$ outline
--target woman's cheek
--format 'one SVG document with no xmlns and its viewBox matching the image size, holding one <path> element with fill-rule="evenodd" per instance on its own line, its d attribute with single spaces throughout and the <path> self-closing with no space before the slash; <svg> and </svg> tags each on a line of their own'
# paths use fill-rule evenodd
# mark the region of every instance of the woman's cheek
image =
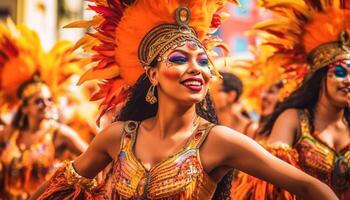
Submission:
<svg viewBox="0 0 350 200">
<path fill-rule="evenodd" d="M 175 80 L 176 79 L 180 79 L 181 73 L 180 71 L 173 68 L 169 69 L 171 68 L 169 68 L 165 70 L 164 69 L 163 74 L 166 78 Z"/>
<path fill-rule="evenodd" d="M 212 76 L 211 72 L 209 68 L 206 68 L 202 70 L 203 74 L 202 72 L 203 77 L 206 82 L 209 82 Z"/>
</svg>

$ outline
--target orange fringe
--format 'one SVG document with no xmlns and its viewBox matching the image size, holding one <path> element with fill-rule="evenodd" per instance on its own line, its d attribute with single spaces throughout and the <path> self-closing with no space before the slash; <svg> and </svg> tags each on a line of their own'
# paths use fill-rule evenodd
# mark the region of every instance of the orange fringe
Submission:
<svg viewBox="0 0 350 200">
<path fill-rule="evenodd" d="M 297 200 L 296 196 L 283 189 L 274 186 L 273 184 L 266 182 L 242 172 L 239 172 L 238 177 L 234 181 L 232 185 L 231 192 L 231 199 L 240 200 Z M 275 147 L 267 146 L 266 149 L 271 153 L 277 157 L 294 166 L 300 168 L 297 163 L 298 163 L 298 154 L 296 150 L 291 148 L 279 147 Z"/>
<path fill-rule="evenodd" d="M 101 185 L 91 190 L 87 190 L 82 187 L 83 186 L 77 185 L 69 185 L 65 176 L 65 169 L 66 168 L 62 167 L 58 169 L 50 180 L 48 185 L 44 193 L 39 196 L 38 200 L 77 200 L 81 199 L 88 200 L 101 200 L 105 199 L 104 196 L 105 193 L 103 185 Z"/>
</svg>

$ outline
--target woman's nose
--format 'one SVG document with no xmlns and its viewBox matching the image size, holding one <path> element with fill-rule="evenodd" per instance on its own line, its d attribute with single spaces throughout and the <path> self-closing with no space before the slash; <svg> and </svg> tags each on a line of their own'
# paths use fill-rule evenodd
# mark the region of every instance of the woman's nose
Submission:
<svg viewBox="0 0 350 200">
<path fill-rule="evenodd" d="M 196 62 L 198 61 L 191 61 L 189 64 L 188 73 L 197 75 L 198 74 L 201 72 L 201 66 L 198 66 L 200 65 Z"/>
</svg>

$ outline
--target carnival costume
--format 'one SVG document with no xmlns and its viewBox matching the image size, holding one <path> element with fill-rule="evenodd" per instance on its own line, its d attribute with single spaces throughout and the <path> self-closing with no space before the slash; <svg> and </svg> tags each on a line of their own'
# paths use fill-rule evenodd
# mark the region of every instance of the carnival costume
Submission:
<svg viewBox="0 0 350 200">
<path fill-rule="evenodd" d="M 289 90 L 289 93 L 296 89 L 302 82 L 306 76 L 321 68 L 326 67 L 333 63 L 343 61 L 341 60 L 350 59 L 350 45 L 349 41 L 350 25 L 349 21 L 350 15 L 350 2 L 346 0 L 261 0 L 259 2 L 261 6 L 271 11 L 275 19 L 257 24 L 254 29 L 259 31 L 266 44 L 272 47 L 276 50 L 267 60 L 272 60 L 275 64 L 283 69 L 283 74 L 282 78 L 285 83 L 285 89 Z M 349 145 L 338 152 L 326 145 L 317 137 L 317 133 L 311 133 L 311 125 L 309 114 L 306 110 L 299 110 L 298 113 L 301 130 L 301 135 L 292 147 L 285 145 L 264 145 L 272 154 L 296 167 L 317 178 L 327 184 L 333 189 L 340 199 L 350 199 L 350 181 L 349 177 L 350 169 L 350 152 Z M 248 175 L 241 173 L 233 188 L 233 199 L 296 199 L 297 197 L 282 189 Z"/>
<path fill-rule="evenodd" d="M 212 22 L 213 14 L 227 2 L 226 0 L 185 1 L 177 0 L 163 0 L 155 2 L 150 0 L 122 1 L 105 1 L 95 0 L 95 5 L 89 7 L 99 14 L 88 22 L 78 22 L 68 25 L 68 27 L 93 27 L 97 32 L 84 36 L 77 44 L 85 49 L 94 51 L 93 60 L 97 63 L 95 67 L 85 73 L 82 77 L 80 83 L 93 79 L 105 80 L 100 84 L 100 90 L 92 99 L 104 99 L 101 105 L 102 111 L 101 116 L 118 105 L 122 105 L 130 95 L 131 89 L 144 72 L 144 67 L 150 66 L 156 62 L 167 61 L 163 54 L 167 51 L 181 46 L 189 42 L 197 47 L 205 48 L 202 41 L 206 38 L 206 44 L 215 44 L 208 41 L 207 35 L 211 28 L 215 28 Z M 123 133 L 120 152 L 113 162 L 112 185 L 112 199 L 207 199 L 213 197 L 216 186 L 203 169 L 198 156 L 198 149 L 212 126 L 211 124 L 197 129 L 187 144 L 182 150 L 149 170 L 146 170 L 134 154 L 132 149 L 137 136 L 137 129 L 140 122 L 126 121 Z M 96 185 L 96 180 L 83 178 L 75 172 L 71 163 L 67 163 L 65 168 L 60 168 L 50 182 L 47 190 L 41 195 L 40 199 L 57 199 L 68 198 L 75 199 L 79 196 L 94 199 L 103 199 L 103 189 Z M 157 103 L 154 95 L 146 95 L 146 101 L 152 104 Z M 149 93 L 153 92 L 154 88 L 150 88 Z"/>
<path fill-rule="evenodd" d="M 38 92 L 45 88 L 50 90 L 57 95 L 60 89 L 60 85 L 67 77 L 80 71 L 83 64 L 76 55 L 72 54 L 73 46 L 70 42 L 60 41 L 49 53 L 45 53 L 42 48 L 38 35 L 33 31 L 22 25 L 15 26 L 12 21 L 8 20 L 7 24 L 0 23 L 0 92 L 1 110 L 11 109 L 15 108 L 25 100 L 27 100 Z M 54 133 L 57 128 L 53 123 L 48 129 L 48 133 L 30 146 L 25 146 L 19 143 L 19 138 L 22 132 L 14 127 L 9 139 L 0 151 L 0 159 L 2 167 L 2 172 L 1 181 L 4 187 L 0 189 L 2 198 L 9 199 L 26 199 L 47 179 L 54 166 L 55 160 L 55 148 L 53 142 Z M 18 97 L 18 91 L 21 85 L 30 80 L 34 81 L 26 86 Z M 22 116 L 22 122 L 26 119 Z"/>
</svg>

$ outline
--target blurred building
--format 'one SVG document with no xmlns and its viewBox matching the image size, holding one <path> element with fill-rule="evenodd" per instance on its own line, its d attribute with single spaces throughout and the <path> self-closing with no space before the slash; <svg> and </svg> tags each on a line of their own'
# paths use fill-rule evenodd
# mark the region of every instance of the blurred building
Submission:
<svg viewBox="0 0 350 200">
<path fill-rule="evenodd" d="M 231 56 L 242 58 L 246 58 L 252 56 L 249 51 L 249 45 L 254 45 L 257 39 L 253 36 L 250 36 L 245 33 L 251 29 L 253 25 L 260 21 L 267 18 L 266 14 L 261 8 L 259 9 L 256 4 L 256 0 L 240 0 L 242 6 L 240 7 L 230 4 L 224 11 L 229 13 L 232 16 L 226 20 L 222 25 L 220 32 L 220 37 L 230 46 L 231 52 Z"/>
<path fill-rule="evenodd" d="M 73 21 L 80 20 L 85 17 L 89 17 L 88 14 L 84 14 L 86 4 L 84 0 L 0 0 L 0 20 L 4 20 L 8 17 L 12 18 L 13 21 L 19 24 L 24 24 L 37 31 L 41 38 L 44 49 L 50 49 L 58 39 L 66 39 L 74 41 L 81 37 L 85 30 L 74 29 L 66 30 L 61 27 Z"/>
</svg>

